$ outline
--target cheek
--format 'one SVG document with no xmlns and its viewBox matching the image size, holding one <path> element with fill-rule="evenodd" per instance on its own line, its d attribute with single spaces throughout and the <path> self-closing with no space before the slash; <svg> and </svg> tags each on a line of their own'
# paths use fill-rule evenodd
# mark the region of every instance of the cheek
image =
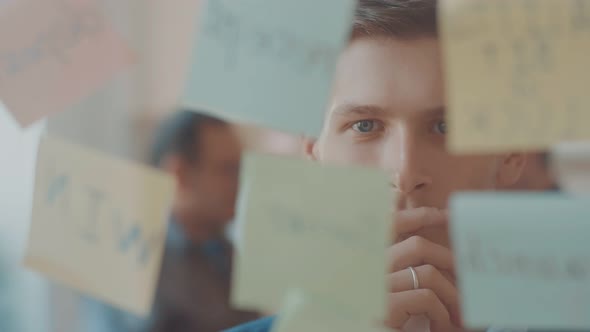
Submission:
<svg viewBox="0 0 590 332">
<path fill-rule="evenodd" d="M 486 158 L 474 157 L 464 157 L 450 156 L 449 159 L 441 163 L 440 178 L 437 180 L 453 191 L 464 190 L 487 190 L 494 189 L 496 185 L 496 178 L 497 170 L 494 161 Z"/>
</svg>

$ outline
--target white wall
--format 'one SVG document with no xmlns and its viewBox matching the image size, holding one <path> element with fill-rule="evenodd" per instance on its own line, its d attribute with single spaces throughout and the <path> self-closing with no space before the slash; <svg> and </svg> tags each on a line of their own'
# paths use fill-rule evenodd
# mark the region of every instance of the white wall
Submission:
<svg viewBox="0 0 590 332">
<path fill-rule="evenodd" d="M 0 103 L 0 295 L 0 331 L 46 332 L 49 319 L 47 309 L 48 305 L 47 283 L 38 275 L 25 269 L 21 265 L 21 260 L 24 253 L 31 213 L 34 173 L 34 169 L 38 139 L 44 127 L 44 123 L 39 123 L 25 130 L 21 129 L 4 107 Z"/>
</svg>

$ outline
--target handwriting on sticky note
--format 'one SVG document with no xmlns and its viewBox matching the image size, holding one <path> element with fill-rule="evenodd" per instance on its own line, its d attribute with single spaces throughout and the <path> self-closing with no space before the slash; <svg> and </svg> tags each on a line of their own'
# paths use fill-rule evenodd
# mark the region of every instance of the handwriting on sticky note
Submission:
<svg viewBox="0 0 590 332">
<path fill-rule="evenodd" d="M 338 56 L 349 35 L 355 0 L 327 0 L 320 3 L 312 0 L 291 1 L 285 0 L 272 1 L 252 0 L 239 1 L 209 0 L 204 5 L 193 57 L 191 73 L 185 96 L 185 104 L 194 108 L 202 108 L 233 120 L 266 126 L 298 134 L 317 135 L 320 131 L 324 112 L 327 106 L 331 82 Z"/>
<path fill-rule="evenodd" d="M 544 148 L 561 140 L 590 138 L 590 134 L 583 124 L 590 120 L 590 113 L 586 111 L 590 101 L 583 83 L 590 74 L 590 67 L 583 65 L 583 58 L 590 56 L 590 5 L 584 0 L 567 0 L 563 1 L 541 0 L 537 1 L 515 0 L 481 1 L 446 0 L 441 7 L 441 28 L 445 54 L 450 137 L 449 147 L 456 152 L 501 151 L 517 149 Z"/>
<path fill-rule="evenodd" d="M 268 219 L 273 221 L 272 230 L 293 238 L 305 239 L 311 237 L 320 237 L 331 243 L 347 247 L 352 247 L 370 252 L 375 249 L 374 235 L 378 227 L 375 223 L 369 222 L 360 230 L 358 225 L 350 224 L 337 224 L 330 220 L 311 218 L 309 213 L 304 211 L 298 211 L 291 207 L 283 201 L 278 201 L 268 207 Z M 379 216 L 371 212 L 364 215 L 360 220 L 375 220 Z"/>
<path fill-rule="evenodd" d="M 92 0 L 21 0 L 0 10 L 0 98 L 21 125 L 27 125 L 43 116 L 60 111 L 89 94 L 114 74 L 130 63 L 131 55 L 127 47 L 110 28 L 96 1 Z"/>
<path fill-rule="evenodd" d="M 66 64 L 71 61 L 68 51 L 78 45 L 85 39 L 91 38 L 104 28 L 104 22 L 98 11 L 87 10 L 93 8 L 87 8 L 83 11 L 77 12 L 62 2 L 60 7 L 65 10 L 59 14 L 56 21 L 52 22 L 46 31 L 39 31 L 37 35 L 31 40 L 20 48 L 3 52 L 0 70 L 2 82 L 6 82 L 12 79 L 44 61 L 48 60 Z"/>
<path fill-rule="evenodd" d="M 68 286 L 127 310 L 143 315 L 149 311 L 155 288 L 165 241 L 167 214 L 173 192 L 173 185 L 169 176 L 148 168 L 112 159 L 99 153 L 52 138 L 45 138 L 40 143 L 30 236 L 25 261 L 27 265 Z"/>
<path fill-rule="evenodd" d="M 531 194 L 473 194 L 457 195 L 452 202 L 452 236 L 457 263 L 459 286 L 462 298 L 463 317 L 468 327 L 479 328 L 491 325 L 550 329 L 557 328 L 572 329 L 590 326 L 590 319 L 587 314 L 590 310 L 590 245 L 587 240 L 590 233 L 588 198 L 574 198 L 557 195 Z"/>
<path fill-rule="evenodd" d="M 70 228 L 76 232 L 83 241 L 96 245 L 97 250 L 100 246 L 109 245 L 123 254 L 133 251 L 135 258 L 131 260 L 135 265 L 144 268 L 164 241 L 164 234 L 160 232 L 147 233 L 141 226 L 146 222 L 142 220 L 135 220 L 124 214 L 125 207 L 123 203 L 115 201 L 107 192 L 98 188 L 80 183 L 73 183 L 70 175 L 60 174 L 49 179 L 44 209 L 52 210 L 57 209 L 60 214 L 65 216 L 61 226 Z M 79 210 L 83 211 L 82 215 L 75 215 Z M 107 234 L 100 233 L 105 230 Z M 110 243 L 111 238 L 115 240 Z"/>
<path fill-rule="evenodd" d="M 476 232 L 468 235 L 466 239 L 467 251 L 465 263 L 465 269 L 472 273 L 477 273 L 489 276 L 507 276 L 512 277 L 538 279 L 550 281 L 553 280 L 576 281 L 590 281 L 590 253 L 574 255 L 566 257 L 555 257 L 538 253 L 516 251 L 491 244 L 484 246 L 485 240 L 480 237 Z"/>
<path fill-rule="evenodd" d="M 230 71 L 241 65 L 239 61 L 246 61 L 250 57 L 265 57 L 269 60 L 291 67 L 293 71 L 303 74 L 313 71 L 320 70 L 329 75 L 335 59 L 338 55 L 341 48 L 337 45 L 325 43 L 321 41 L 313 40 L 300 36 L 294 31 L 284 26 L 273 29 L 269 29 L 263 25 L 261 21 L 253 21 L 237 12 L 233 11 L 232 6 L 222 1 L 210 1 L 207 7 L 206 18 L 202 33 L 215 40 L 223 46 L 225 70 Z"/>
<path fill-rule="evenodd" d="M 243 230 L 241 234 L 241 249 L 237 258 L 232 302 L 239 307 L 256 308 L 271 311 L 279 307 L 287 289 L 297 286 L 348 315 L 365 321 L 383 319 L 385 314 L 386 292 L 385 284 L 386 266 L 385 255 L 392 223 L 391 207 L 393 200 L 386 176 L 375 170 L 337 167 L 326 167 L 307 161 L 249 154 L 244 157 L 241 179 L 242 183 L 238 208 L 238 222 Z M 335 303 L 344 303 L 343 307 Z"/>
</svg>

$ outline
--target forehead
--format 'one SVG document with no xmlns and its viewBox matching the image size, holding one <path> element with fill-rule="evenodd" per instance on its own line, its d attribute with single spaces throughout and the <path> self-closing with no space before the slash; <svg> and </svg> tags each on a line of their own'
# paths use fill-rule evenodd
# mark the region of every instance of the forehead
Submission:
<svg viewBox="0 0 590 332">
<path fill-rule="evenodd" d="M 207 124 L 202 127 L 200 134 L 199 147 L 200 158 L 205 159 L 228 159 L 239 158 L 240 152 L 240 143 L 238 138 L 232 127 L 228 125 Z"/>
<path fill-rule="evenodd" d="M 337 65 L 330 108 L 330 112 L 347 104 L 354 105 L 367 105 L 376 106 L 386 109 L 392 109 L 398 112 L 413 112 L 440 108 L 444 106 L 444 95 L 439 42 L 434 38 L 427 38 L 407 40 L 398 40 L 390 38 L 361 38 L 352 41 L 342 54 Z"/>
</svg>

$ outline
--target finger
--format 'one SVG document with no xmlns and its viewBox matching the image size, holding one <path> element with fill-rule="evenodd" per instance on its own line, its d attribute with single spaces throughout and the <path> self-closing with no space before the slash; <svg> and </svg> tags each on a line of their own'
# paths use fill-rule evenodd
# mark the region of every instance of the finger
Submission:
<svg viewBox="0 0 590 332">
<path fill-rule="evenodd" d="M 459 312 L 460 314 L 458 291 L 454 284 L 437 269 L 431 265 L 424 265 L 414 268 L 416 273 L 420 289 L 431 289 L 445 306 L 451 315 L 451 319 L 456 325 L 460 324 Z M 389 276 L 390 292 L 395 293 L 414 290 L 413 276 L 409 269 L 405 269 L 391 274 Z"/>
<path fill-rule="evenodd" d="M 454 269 L 454 259 L 451 251 L 447 248 L 427 240 L 419 236 L 414 236 L 394 245 L 389 248 L 390 264 L 390 272 L 396 272 L 407 268 L 429 264 L 434 266 L 438 269 L 448 271 L 452 276 Z"/>
<path fill-rule="evenodd" d="M 399 211 L 396 213 L 394 223 L 394 234 L 393 238 L 396 239 L 400 236 L 410 233 L 414 233 L 425 227 L 438 226 L 448 224 L 448 214 L 446 210 L 440 210 L 435 208 L 421 207 L 422 208 L 411 209 Z"/>
<path fill-rule="evenodd" d="M 429 289 L 420 289 L 416 290 L 406 291 L 398 293 L 394 293 L 390 295 L 390 313 L 387 321 L 387 325 L 392 328 L 398 329 L 402 328 L 412 315 L 426 315 L 430 320 L 430 329 L 432 332 L 445 331 L 449 331 L 452 327 L 449 313 L 446 308 L 433 291 Z"/>
<path fill-rule="evenodd" d="M 420 266 L 414 267 L 415 272 L 416 272 L 419 284 L 419 288 L 429 288 L 437 291 L 432 287 L 434 282 L 438 282 L 440 276 L 451 286 L 456 290 L 455 279 L 444 270 L 440 270 L 433 266 L 428 264 Z M 413 278 L 410 270 L 407 268 L 402 270 L 389 274 L 388 281 L 390 288 L 390 292 L 399 292 L 414 289 Z"/>
</svg>

